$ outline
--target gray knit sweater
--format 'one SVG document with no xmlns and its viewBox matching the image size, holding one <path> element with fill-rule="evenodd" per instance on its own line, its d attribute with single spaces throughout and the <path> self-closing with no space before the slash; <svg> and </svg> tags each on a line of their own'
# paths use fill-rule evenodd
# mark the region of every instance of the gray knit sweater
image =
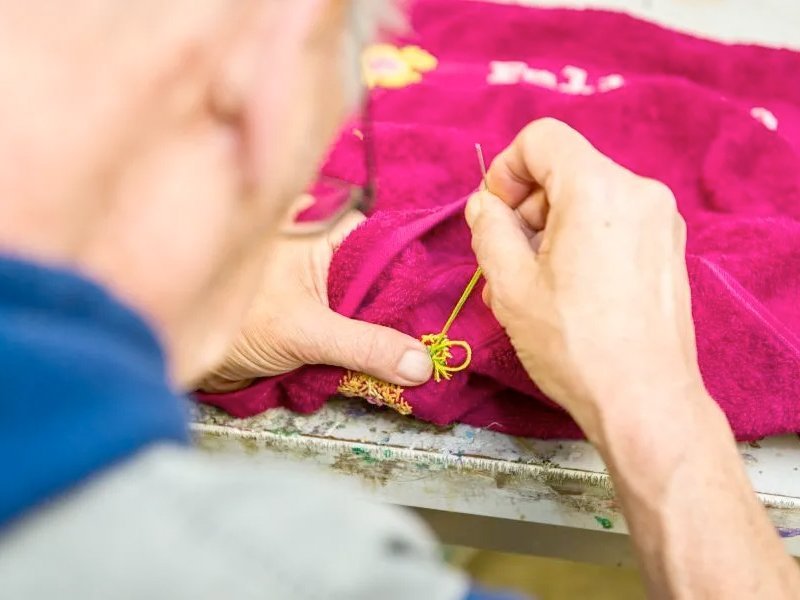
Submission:
<svg viewBox="0 0 800 600">
<path fill-rule="evenodd" d="M 397 508 L 360 501 L 330 482 L 288 472 L 284 467 L 246 464 L 231 458 L 207 456 L 187 449 L 162 447 L 147 451 L 18 522 L 0 538 L 0 599 L 124 599 L 229 598 L 292 600 L 454 600 L 466 597 L 468 584 L 464 576 L 443 566 L 433 537 L 414 516 Z"/>
</svg>

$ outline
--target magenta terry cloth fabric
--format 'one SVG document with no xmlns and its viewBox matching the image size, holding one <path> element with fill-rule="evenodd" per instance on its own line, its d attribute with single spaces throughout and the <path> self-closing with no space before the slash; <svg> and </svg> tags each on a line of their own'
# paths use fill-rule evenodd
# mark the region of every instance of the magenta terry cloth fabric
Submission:
<svg viewBox="0 0 800 600">
<path fill-rule="evenodd" d="M 418 83 L 399 89 L 380 89 L 373 95 L 380 195 L 373 216 L 346 240 L 334 258 L 329 277 L 331 306 L 342 314 L 398 328 L 415 336 L 439 331 L 476 266 L 462 214 L 465 196 L 481 182 L 473 144 L 481 142 L 489 160 L 530 120 L 549 115 L 565 121 L 586 135 L 598 148 L 637 173 L 659 179 L 672 187 L 688 226 L 687 260 L 691 280 L 700 365 L 707 387 L 724 410 L 740 440 L 800 430 L 800 79 L 800 53 L 752 46 L 726 45 L 679 34 L 620 14 L 597 11 L 547 10 L 448 0 L 420 0 L 411 14 L 415 35 L 402 43 L 416 43 L 439 59 L 439 65 Z M 519 435 L 543 437 L 579 437 L 581 433 L 569 416 L 542 395 L 524 373 L 505 335 L 476 292 L 452 327 L 450 338 L 470 341 L 475 352 L 471 367 L 448 381 L 405 390 L 416 417 L 439 424 L 461 422 Z M 281 405 L 303 413 L 318 409 L 335 391 L 344 371 L 328 367 L 308 367 L 287 375 L 263 380 L 241 392 L 201 398 L 239 417 Z M 358 183 L 363 180 L 360 139 L 348 128 L 330 155 L 324 174 Z"/>
</svg>

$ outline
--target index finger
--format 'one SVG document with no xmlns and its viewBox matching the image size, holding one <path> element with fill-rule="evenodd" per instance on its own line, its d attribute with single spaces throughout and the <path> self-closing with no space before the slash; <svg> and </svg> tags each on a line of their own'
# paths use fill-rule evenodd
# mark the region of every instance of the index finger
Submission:
<svg viewBox="0 0 800 600">
<path fill-rule="evenodd" d="M 544 118 L 532 122 L 519 133 L 511 144 L 493 159 L 487 175 L 488 189 L 512 208 L 516 208 L 539 188 L 543 188 L 551 200 L 554 177 L 575 173 L 580 166 L 600 160 L 603 156 L 583 136 L 563 122 L 550 118 Z"/>
</svg>

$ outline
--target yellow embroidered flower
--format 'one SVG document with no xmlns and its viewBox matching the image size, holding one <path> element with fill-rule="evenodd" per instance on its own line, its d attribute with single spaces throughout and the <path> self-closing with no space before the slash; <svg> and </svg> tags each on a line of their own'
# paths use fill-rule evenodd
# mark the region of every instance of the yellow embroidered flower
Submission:
<svg viewBox="0 0 800 600">
<path fill-rule="evenodd" d="M 432 54 L 417 46 L 406 46 L 401 48 L 388 44 L 376 44 L 365 49 L 362 58 L 362 63 L 365 81 L 368 87 L 372 88 L 379 87 L 393 89 L 405 87 L 420 82 L 422 78 L 422 74 L 433 70 L 438 66 L 438 60 Z"/>
</svg>

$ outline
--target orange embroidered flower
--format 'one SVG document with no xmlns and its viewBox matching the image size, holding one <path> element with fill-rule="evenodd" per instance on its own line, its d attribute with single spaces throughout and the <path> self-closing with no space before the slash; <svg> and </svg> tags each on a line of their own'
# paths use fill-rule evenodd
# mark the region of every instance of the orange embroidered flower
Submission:
<svg viewBox="0 0 800 600">
<path fill-rule="evenodd" d="M 376 44 L 366 48 L 362 56 L 362 63 L 365 81 L 368 87 L 372 88 L 379 87 L 393 89 L 401 88 L 420 82 L 422 78 L 422 74 L 433 70 L 438 66 L 438 60 L 432 54 L 417 46 L 407 46 L 399 48 L 389 44 Z"/>
<path fill-rule="evenodd" d="M 388 383 L 366 374 L 347 371 L 346 375 L 341 379 L 337 392 L 345 397 L 360 398 L 378 406 L 388 406 L 402 415 L 410 415 L 413 411 L 412 407 L 402 398 L 403 388 L 394 384 Z"/>
</svg>

